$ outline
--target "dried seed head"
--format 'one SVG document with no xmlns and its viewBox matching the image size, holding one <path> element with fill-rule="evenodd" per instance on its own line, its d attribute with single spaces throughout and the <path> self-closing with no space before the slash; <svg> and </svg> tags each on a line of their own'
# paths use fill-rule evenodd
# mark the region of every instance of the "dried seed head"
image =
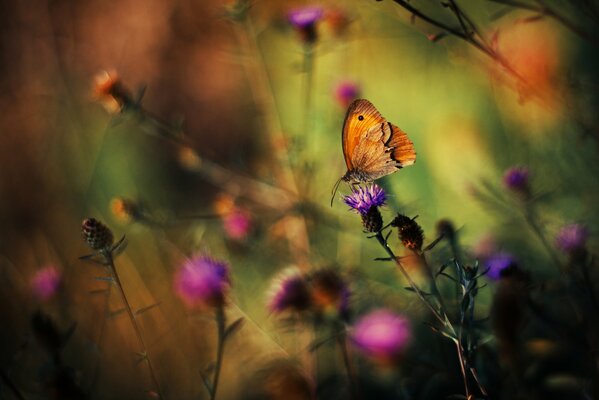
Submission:
<svg viewBox="0 0 599 400">
<path fill-rule="evenodd" d="M 391 225 L 397 228 L 399 238 L 402 243 L 407 249 L 421 251 L 424 239 L 423 229 L 416 223 L 415 218 L 410 218 L 399 213 L 396 218 L 392 221 Z"/>
<path fill-rule="evenodd" d="M 383 225 L 383 220 L 380 212 L 377 206 L 372 206 L 366 214 L 361 215 L 364 228 L 367 232 L 379 232 Z"/>
<path fill-rule="evenodd" d="M 84 239 L 91 248 L 95 250 L 103 250 L 111 247 L 114 239 L 112 232 L 109 228 L 99 221 L 93 218 L 89 218 L 84 220 L 82 224 L 82 234 Z"/>
</svg>

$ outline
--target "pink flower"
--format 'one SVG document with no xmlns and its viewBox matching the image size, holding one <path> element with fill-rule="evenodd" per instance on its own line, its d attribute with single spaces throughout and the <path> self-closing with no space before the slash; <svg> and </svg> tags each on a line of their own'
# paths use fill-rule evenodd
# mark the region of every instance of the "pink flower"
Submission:
<svg viewBox="0 0 599 400">
<path fill-rule="evenodd" d="M 403 316 L 386 309 L 378 309 L 364 316 L 356 323 L 351 331 L 351 339 L 355 346 L 368 356 L 383 362 L 394 362 L 402 355 L 408 344 L 411 338 L 411 328 L 409 320 Z"/>
<path fill-rule="evenodd" d="M 345 109 L 349 107 L 350 104 L 360 96 L 360 88 L 354 81 L 345 81 L 339 82 L 334 91 L 335 98 L 341 107 Z"/>
<path fill-rule="evenodd" d="M 229 238 L 236 240 L 241 240 L 245 239 L 250 231 L 251 227 L 251 219 L 249 214 L 242 210 L 234 210 L 233 212 L 223 217 L 223 225 L 225 232 Z"/>
<path fill-rule="evenodd" d="M 54 265 L 48 265 L 36 272 L 31 279 L 30 282 L 33 293 L 41 300 L 47 300 L 54 296 L 60 288 L 62 283 L 62 277 L 60 272 Z"/>
<path fill-rule="evenodd" d="M 203 306 L 223 306 L 225 297 L 230 285 L 229 268 L 227 264 L 223 262 L 216 261 L 205 255 L 201 255 L 188 260 L 184 264 L 176 273 L 174 280 L 174 288 L 176 292 L 182 300 L 188 307 Z"/>
</svg>

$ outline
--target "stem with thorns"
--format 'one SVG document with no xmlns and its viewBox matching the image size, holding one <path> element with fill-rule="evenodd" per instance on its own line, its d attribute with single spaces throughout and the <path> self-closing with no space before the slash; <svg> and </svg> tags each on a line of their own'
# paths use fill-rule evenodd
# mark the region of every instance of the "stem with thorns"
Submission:
<svg viewBox="0 0 599 400">
<path fill-rule="evenodd" d="M 217 331 L 217 355 L 214 374 L 210 399 L 213 400 L 216 398 L 216 394 L 219 381 L 220 373 L 222 365 L 222 361 L 223 357 L 225 340 L 225 334 L 226 318 L 223 305 L 217 306 L 215 311 L 216 315 Z"/>
<path fill-rule="evenodd" d="M 153 385 L 159 398 L 163 398 L 159 383 L 156 377 L 154 369 L 142 334 L 130 304 L 124 290 L 113 259 L 112 249 L 102 250 L 102 253 L 105 258 L 113 278 L 118 289 L 135 332 L 139 343 L 141 345 L 143 358 L 147 363 Z"/>
</svg>

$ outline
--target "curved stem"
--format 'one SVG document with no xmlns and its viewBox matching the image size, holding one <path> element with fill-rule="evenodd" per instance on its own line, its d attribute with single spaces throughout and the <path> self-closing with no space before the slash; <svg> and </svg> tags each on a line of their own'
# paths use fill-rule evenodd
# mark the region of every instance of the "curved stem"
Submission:
<svg viewBox="0 0 599 400">
<path fill-rule="evenodd" d="M 110 249 L 102 252 L 106 260 L 110 270 L 125 306 L 139 343 L 142 349 L 142 354 L 147 363 L 153 385 L 159 398 L 163 398 L 161 392 L 160 386 L 157 379 L 147 348 L 146 344 L 130 304 L 123 288 L 121 281 L 114 263 L 112 251 Z"/>
<path fill-rule="evenodd" d="M 216 315 L 217 331 L 217 355 L 215 368 L 210 399 L 213 400 L 216 398 L 216 394 L 218 386 L 224 350 L 225 332 L 226 318 L 223 305 L 217 306 L 215 311 Z"/>
</svg>

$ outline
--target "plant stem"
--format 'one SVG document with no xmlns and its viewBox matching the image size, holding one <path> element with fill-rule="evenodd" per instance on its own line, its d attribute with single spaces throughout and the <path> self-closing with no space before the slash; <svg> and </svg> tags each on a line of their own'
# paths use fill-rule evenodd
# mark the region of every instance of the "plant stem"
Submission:
<svg viewBox="0 0 599 400">
<path fill-rule="evenodd" d="M 555 253 L 553 248 L 545 236 L 542 229 L 539 224 L 534 210 L 528 202 L 525 207 L 524 215 L 526 221 L 531 229 L 537 237 L 547 252 L 550 257 L 557 267 L 560 273 L 564 274 L 565 270 L 561 262 L 558 257 Z"/>
<path fill-rule="evenodd" d="M 17 399 L 21 400 L 25 400 L 25 399 L 24 395 L 23 395 L 15 384 L 4 370 L 0 368 L 0 380 L 10 389 Z"/>
<path fill-rule="evenodd" d="M 347 337 L 345 327 L 343 327 L 343 334 L 338 335 L 337 339 L 339 348 L 342 354 L 343 360 L 347 375 L 350 386 L 350 394 L 352 399 L 356 400 L 360 399 L 359 390 L 356 377 L 355 371 L 352 366 L 347 346 Z"/>
<path fill-rule="evenodd" d="M 210 399 L 213 400 L 216 398 L 216 394 L 219 381 L 220 373 L 221 369 L 224 350 L 225 332 L 226 318 L 223 305 L 218 305 L 215 310 L 216 315 L 217 331 L 217 355 L 215 368 Z"/>
<path fill-rule="evenodd" d="M 121 281 L 114 263 L 112 250 L 105 250 L 101 252 L 104 256 L 110 269 L 111 274 L 113 277 L 122 299 L 137 337 L 139 343 L 142 349 L 142 354 L 147 363 L 153 385 L 159 398 L 163 398 L 161 390 L 148 352 L 146 344 L 130 304 L 123 288 Z"/>
</svg>

